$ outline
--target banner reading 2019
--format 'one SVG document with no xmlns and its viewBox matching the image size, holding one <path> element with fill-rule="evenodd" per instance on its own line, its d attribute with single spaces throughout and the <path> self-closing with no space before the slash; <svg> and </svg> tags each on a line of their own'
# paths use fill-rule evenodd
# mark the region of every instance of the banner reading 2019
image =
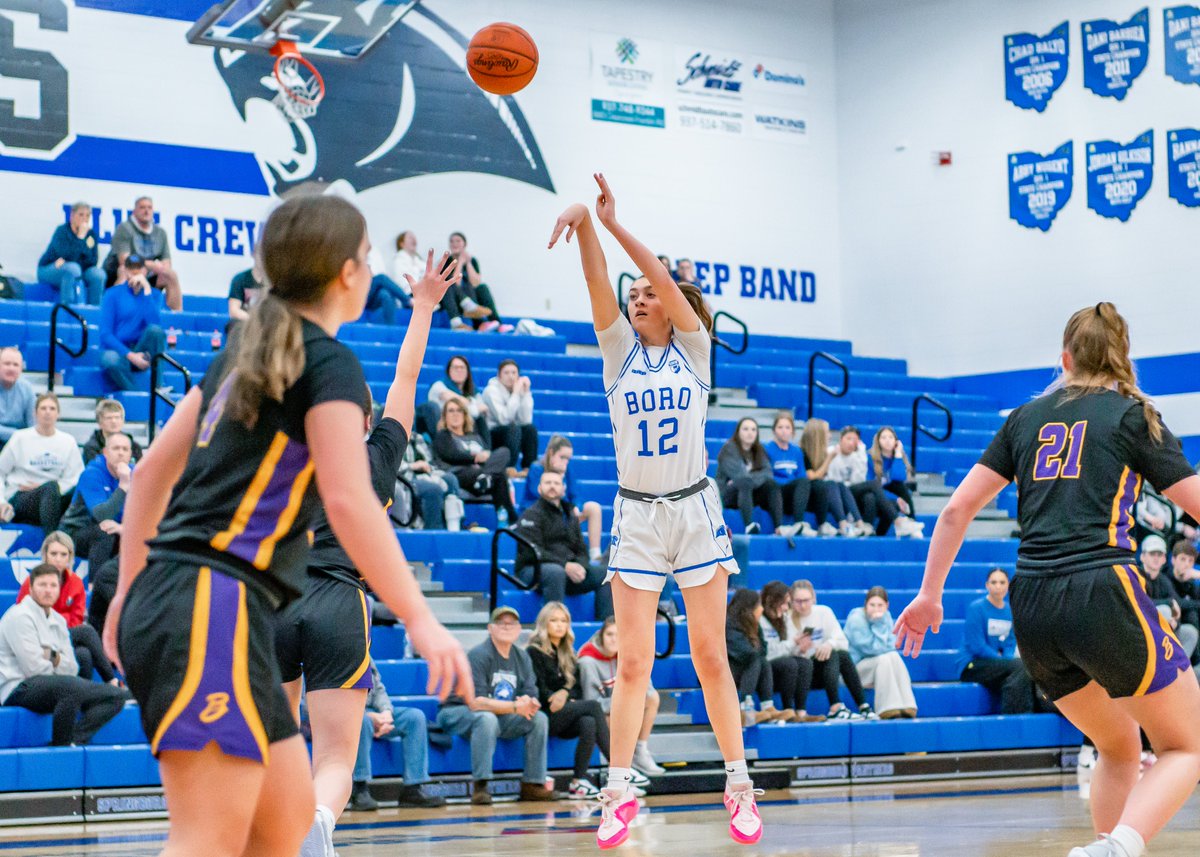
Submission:
<svg viewBox="0 0 1200 857">
<path fill-rule="evenodd" d="M 1149 9 L 1145 8 L 1123 23 L 1105 19 L 1086 21 L 1081 24 L 1084 58 L 1084 86 L 1098 95 L 1123 100 L 1133 82 L 1146 67 L 1149 47 Z"/>
<path fill-rule="evenodd" d="M 1058 213 L 1070 198 L 1073 186 L 1073 141 L 1068 141 L 1047 156 L 1032 152 L 1010 153 L 1008 160 L 1010 217 L 1023 226 L 1048 231 Z"/>
<path fill-rule="evenodd" d="M 1087 184 L 1088 206 L 1102 216 L 1127 221 L 1134 209 L 1150 188 L 1152 182 L 1154 158 L 1152 131 L 1147 131 L 1126 145 L 1111 141 L 1098 141 L 1087 144 Z"/>
<path fill-rule="evenodd" d="M 1068 23 L 1064 21 L 1044 36 L 1027 33 L 1012 34 L 1005 37 L 1005 75 L 1006 99 L 1020 108 L 1044 111 L 1055 91 L 1062 85 L 1068 71 L 1069 38 Z"/>
<path fill-rule="evenodd" d="M 1168 76 L 1183 84 L 1200 84 L 1200 8 L 1189 4 L 1164 9 L 1164 40 L 1165 70 Z"/>
</svg>

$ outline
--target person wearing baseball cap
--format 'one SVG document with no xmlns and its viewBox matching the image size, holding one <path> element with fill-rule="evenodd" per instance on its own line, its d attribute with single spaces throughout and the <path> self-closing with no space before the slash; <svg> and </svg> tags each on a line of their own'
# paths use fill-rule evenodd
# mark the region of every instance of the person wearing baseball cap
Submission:
<svg viewBox="0 0 1200 857">
<path fill-rule="evenodd" d="M 116 390 L 133 390 L 148 384 L 142 378 L 154 357 L 165 350 L 166 337 L 161 324 L 161 313 L 166 308 L 163 291 L 152 288 L 147 277 L 145 260 L 139 254 L 129 253 L 120 266 L 122 281 L 107 290 L 101 302 L 100 336 L 101 340 L 101 368 L 109 384 Z"/>
<path fill-rule="evenodd" d="M 491 612 L 487 628 L 488 638 L 468 652 L 477 695 L 469 706 L 458 696 L 450 696 L 438 710 L 437 725 L 446 732 L 470 741 L 473 785 L 471 803 L 485 805 L 493 802 L 487 784 L 493 777 L 493 759 L 498 739 L 524 738 L 524 765 L 520 788 L 520 801 L 551 801 L 565 798 L 563 794 L 546 788 L 548 717 L 541 709 L 532 661 L 526 650 L 515 645 L 522 631 L 519 612 L 512 607 L 500 605 Z"/>
</svg>

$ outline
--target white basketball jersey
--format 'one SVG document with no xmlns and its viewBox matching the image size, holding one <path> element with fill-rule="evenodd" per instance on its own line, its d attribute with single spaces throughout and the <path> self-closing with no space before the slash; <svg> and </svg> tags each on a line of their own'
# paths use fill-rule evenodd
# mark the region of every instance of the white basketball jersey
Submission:
<svg viewBox="0 0 1200 857">
<path fill-rule="evenodd" d="M 660 495 L 692 486 L 705 476 L 704 437 L 710 386 L 709 356 L 712 338 L 704 328 L 690 333 L 673 330 L 673 338 L 665 348 L 643 347 L 625 316 L 620 316 L 612 326 L 596 333 L 604 360 L 604 378 L 616 453 L 619 485 L 635 491 Z"/>
</svg>

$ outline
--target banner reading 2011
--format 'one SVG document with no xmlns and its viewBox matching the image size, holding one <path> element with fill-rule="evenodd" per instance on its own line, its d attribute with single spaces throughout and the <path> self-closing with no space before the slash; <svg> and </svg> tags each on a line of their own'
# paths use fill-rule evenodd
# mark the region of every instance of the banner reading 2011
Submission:
<svg viewBox="0 0 1200 857">
<path fill-rule="evenodd" d="M 1176 129 L 1168 132 L 1167 137 L 1168 168 L 1168 185 L 1170 197 L 1186 207 L 1200 207 L 1200 129 Z"/>
<path fill-rule="evenodd" d="M 1182 5 L 1164 9 L 1164 40 L 1165 70 L 1168 76 L 1184 84 L 1200 84 L 1200 8 L 1190 5 Z"/>
<path fill-rule="evenodd" d="M 1055 91 L 1062 85 L 1068 71 L 1069 43 L 1068 23 L 1064 21 L 1044 36 L 1027 33 L 1010 34 L 1004 38 L 1006 99 L 1020 108 L 1044 111 Z"/>
<path fill-rule="evenodd" d="M 1048 231 L 1058 213 L 1071 197 L 1073 183 L 1073 141 L 1068 141 L 1048 155 L 1031 152 L 1019 152 L 1008 155 L 1010 217 L 1023 226 Z"/>
<path fill-rule="evenodd" d="M 1087 144 L 1087 186 L 1088 206 L 1102 216 L 1127 221 L 1134 209 L 1150 188 L 1152 182 L 1154 158 L 1152 131 L 1147 131 L 1126 145 L 1111 141 L 1096 141 Z"/>
<path fill-rule="evenodd" d="M 1083 22 L 1081 26 L 1084 62 L 1084 86 L 1098 95 L 1123 100 L 1132 84 L 1146 67 L 1149 47 L 1149 8 L 1141 10 L 1124 23 L 1103 19 Z"/>
</svg>

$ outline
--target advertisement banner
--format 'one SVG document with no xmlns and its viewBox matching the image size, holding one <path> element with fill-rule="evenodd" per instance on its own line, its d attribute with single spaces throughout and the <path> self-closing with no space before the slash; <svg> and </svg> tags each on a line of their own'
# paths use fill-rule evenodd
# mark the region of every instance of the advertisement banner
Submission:
<svg viewBox="0 0 1200 857">
<path fill-rule="evenodd" d="M 1048 231 L 1058 213 L 1070 199 L 1073 186 L 1073 141 L 1069 141 L 1047 155 L 1027 151 L 1010 154 L 1008 158 L 1008 170 L 1010 217 L 1022 226 Z"/>
<path fill-rule="evenodd" d="M 1147 131 L 1126 145 L 1111 141 L 1090 142 L 1087 146 L 1087 186 L 1088 206 L 1102 216 L 1127 221 L 1140 200 L 1144 197 L 1152 184 L 1154 156 L 1152 131 Z"/>
<path fill-rule="evenodd" d="M 675 51 L 676 60 L 673 69 L 673 80 L 678 96 L 691 98 L 698 97 L 720 99 L 739 102 L 745 100 L 746 84 L 751 72 L 745 57 L 732 52 L 677 47 Z"/>
<path fill-rule="evenodd" d="M 628 36 L 593 33 L 590 40 L 592 85 L 591 115 L 593 120 L 660 128 L 665 128 L 665 96 L 667 89 L 664 78 L 666 52 L 662 43 Z"/>
<path fill-rule="evenodd" d="M 1149 49 L 1149 9 L 1145 8 L 1123 23 L 1105 19 L 1086 21 L 1081 24 L 1084 61 L 1084 86 L 1098 95 L 1123 100 L 1132 84 L 1146 67 Z"/>
<path fill-rule="evenodd" d="M 1200 129 L 1176 129 L 1168 132 L 1167 137 L 1168 171 L 1168 184 L 1170 197 L 1186 207 L 1200 207 Z"/>
<path fill-rule="evenodd" d="M 1183 84 L 1200 84 L 1200 7 L 1189 5 L 1182 5 L 1164 9 L 1164 40 L 1165 70 L 1168 76 Z"/>
<path fill-rule="evenodd" d="M 1027 33 L 1010 34 L 1004 38 L 1004 50 L 1006 99 L 1019 108 L 1043 112 L 1053 95 L 1062 84 L 1067 75 L 1069 54 L 1069 24 L 1065 21 L 1043 36 Z"/>
</svg>

